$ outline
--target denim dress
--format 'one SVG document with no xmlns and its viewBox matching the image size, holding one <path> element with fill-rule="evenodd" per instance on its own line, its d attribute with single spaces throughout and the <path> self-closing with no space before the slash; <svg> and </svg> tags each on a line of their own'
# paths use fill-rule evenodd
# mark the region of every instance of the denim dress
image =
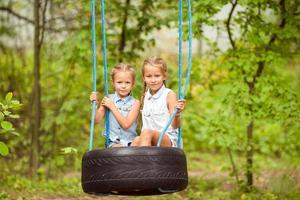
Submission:
<svg viewBox="0 0 300 200">
<path fill-rule="evenodd" d="M 114 144 L 120 144 L 123 146 L 129 146 L 130 144 L 137 135 L 136 130 L 137 126 L 137 122 L 136 121 L 132 124 L 130 128 L 126 129 L 126 130 L 122 128 L 115 117 L 112 112 L 109 113 L 110 133 L 110 147 Z M 108 95 L 110 96 L 108 97 L 113 101 L 115 105 L 118 109 L 121 114 L 125 117 L 127 117 L 133 106 L 135 102 L 135 99 L 131 96 L 130 95 L 126 97 L 122 98 L 119 97 L 117 93 L 116 93 Z M 104 127 L 103 133 L 104 137 L 106 135 L 106 131 Z"/>
</svg>

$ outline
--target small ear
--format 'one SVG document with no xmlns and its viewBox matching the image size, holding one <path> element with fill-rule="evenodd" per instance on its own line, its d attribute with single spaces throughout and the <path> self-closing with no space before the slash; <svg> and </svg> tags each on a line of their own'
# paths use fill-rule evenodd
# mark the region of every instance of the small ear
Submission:
<svg viewBox="0 0 300 200">
<path fill-rule="evenodd" d="M 163 80 L 167 80 L 168 76 L 167 78 L 167 74 L 166 74 L 164 75 L 163 76 Z"/>
</svg>

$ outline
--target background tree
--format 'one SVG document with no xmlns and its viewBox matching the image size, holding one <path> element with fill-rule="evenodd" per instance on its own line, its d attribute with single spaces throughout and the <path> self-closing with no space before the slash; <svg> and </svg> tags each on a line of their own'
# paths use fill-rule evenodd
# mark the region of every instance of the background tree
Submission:
<svg viewBox="0 0 300 200">
<path fill-rule="evenodd" d="M 299 1 L 269 0 L 213 0 L 209 1 L 193 1 L 193 23 L 194 43 L 201 41 L 201 53 L 194 51 L 191 83 L 186 97 L 188 103 L 183 116 L 183 128 L 184 148 L 188 157 L 191 182 L 189 189 L 183 193 L 177 194 L 182 199 L 196 196 L 227 199 L 252 198 L 257 191 L 263 195 L 256 199 L 283 199 L 298 195 L 290 189 L 297 187 L 297 178 L 286 185 L 290 173 L 298 174 L 299 158 L 300 100 L 299 57 Z M 80 177 L 81 156 L 87 150 L 90 124 L 90 103 L 88 97 L 92 86 L 91 73 L 91 2 L 86 0 L 25 1 L 5 0 L 0 2 L 0 95 L 0 120 L 5 121 L 0 132 L 0 150 L 6 154 L 9 147 L 9 155 L 0 157 L 0 188 L 16 191 L 37 191 L 43 184 L 52 191 L 61 191 L 65 194 L 65 188 L 75 189 L 71 192 L 75 196 L 82 191 L 78 185 Z M 172 47 L 177 45 L 175 33 L 178 27 L 178 1 L 136 0 L 106 0 L 106 27 L 109 68 L 119 62 L 128 62 L 136 66 L 137 76 L 140 81 L 140 66 L 144 58 L 150 55 L 159 54 L 167 60 L 169 72 L 167 86 L 177 90 L 177 50 L 165 51 L 159 46 Z M 278 181 L 289 189 L 284 192 L 266 189 L 260 185 L 258 178 L 265 178 L 264 170 L 274 169 L 272 165 L 266 165 L 269 160 L 283 164 L 275 170 L 277 174 L 288 174 L 286 179 Z M 96 6 L 97 74 L 98 89 L 102 94 L 103 86 L 100 3 L 98 1 Z M 20 118 L 12 119 L 5 110 L 9 104 L 4 96 L 11 92 L 22 104 Z M 97 126 L 95 132 L 95 147 L 103 147 L 102 126 Z M 138 81 L 132 94 L 138 99 L 142 91 L 142 82 Z M 155 45 L 157 33 L 168 38 L 161 44 Z M 214 180 L 202 178 L 205 172 L 211 175 L 223 174 Z M 25 177 L 29 171 L 38 177 L 35 183 Z M 4 130 L 13 127 L 19 136 L 15 137 Z M 187 17 L 185 14 L 184 25 L 184 39 L 187 39 Z M 232 186 L 233 181 L 243 189 L 248 189 L 249 194 Z M 34 1 L 38 7 L 38 16 L 34 17 Z M 277 184 L 271 177 L 268 181 L 272 184 Z M 259 190 L 250 190 L 253 186 L 259 186 Z M 214 162 L 216 166 L 208 166 L 209 162 Z M 16 110 L 8 110 L 14 116 Z M 60 180 L 64 177 L 68 177 L 66 182 Z M 229 191 L 230 196 L 222 196 Z M 288 173 L 282 172 L 283 166 Z M 233 177 L 226 176 L 228 171 Z M 184 55 L 184 67 L 187 62 Z M 0 190 L 0 198 L 4 197 Z"/>
<path fill-rule="evenodd" d="M 84 105 L 89 105 L 86 99 L 91 85 L 90 79 L 91 59 L 91 9 L 90 4 L 83 0 L 75 2 L 71 1 L 43 1 L 39 0 L 30 5 L 26 2 L 4 1 L 0 4 L 2 18 L 6 29 L 3 33 L 11 41 L 17 38 L 18 43 L 9 43 L 2 37 L 0 42 L 5 49 L 1 63 L 1 71 L 5 70 L 5 74 L 1 74 L 1 92 L 13 91 L 24 105 L 21 114 L 21 118 L 16 122 L 16 126 L 22 128 L 20 140 L 16 142 L 14 150 L 24 149 L 21 154 L 23 163 L 29 163 L 28 167 L 31 175 L 35 175 L 38 169 L 45 171 L 50 177 L 53 167 L 64 165 L 64 160 L 59 150 L 63 147 L 70 146 L 79 146 L 81 140 L 86 140 L 88 133 L 88 116 L 89 107 Z M 153 38 L 146 35 L 147 34 L 168 24 L 168 20 L 161 17 L 160 11 L 169 10 L 168 2 L 148 1 L 128 1 L 114 0 L 107 4 L 106 11 L 109 67 L 122 60 L 136 60 L 136 56 L 153 44 Z M 97 49 L 98 63 L 101 63 L 101 45 L 100 4 L 97 4 Z M 32 38 L 35 44 L 30 43 L 27 38 Z M 98 79 L 98 85 L 102 86 L 102 79 Z M 97 74 L 101 75 L 100 64 L 98 64 L 99 70 Z M 15 34 L 7 34 L 8 30 Z M 29 59 L 31 55 L 35 59 Z M 34 65 L 34 71 L 30 66 Z M 81 113 L 77 111 L 84 109 Z M 73 132 L 77 132 L 74 137 Z"/>
<path fill-rule="evenodd" d="M 197 12 L 194 23 L 195 26 L 202 24 L 217 26 L 227 34 L 230 47 L 225 51 L 217 54 L 218 60 L 218 65 L 222 66 L 227 75 L 224 83 L 229 84 L 224 95 L 222 106 L 219 110 L 223 115 L 219 115 L 211 124 L 215 127 L 211 130 L 221 133 L 222 146 L 232 146 L 235 140 L 237 141 L 235 148 L 242 150 L 240 145 L 239 138 L 246 142 L 243 146 L 246 156 L 246 168 L 247 188 L 251 188 L 253 184 L 253 177 L 254 151 L 259 149 L 256 143 L 259 139 L 259 134 L 262 130 L 262 122 L 273 123 L 268 120 L 276 118 L 284 125 L 286 120 L 295 122 L 299 117 L 299 96 L 292 90 L 288 89 L 289 87 L 282 78 L 280 71 L 289 56 L 297 55 L 298 50 L 299 34 L 289 34 L 299 32 L 299 15 L 296 13 L 300 2 L 294 1 L 240 1 L 235 0 L 231 1 L 212 1 L 208 3 L 201 2 L 195 3 L 194 8 L 200 7 L 207 9 L 202 12 Z M 219 12 L 224 6 L 229 7 L 228 16 L 223 23 L 219 23 L 212 14 Z M 241 135 L 236 133 L 240 129 L 233 129 L 239 124 L 243 124 L 246 123 L 246 140 L 238 137 Z M 202 38 L 201 30 L 195 32 Z M 254 138 L 254 130 L 256 130 L 258 136 Z M 237 170 L 233 163 L 233 171 Z M 235 119 L 240 119 L 239 123 Z M 228 122 L 232 120 L 233 124 Z"/>
</svg>

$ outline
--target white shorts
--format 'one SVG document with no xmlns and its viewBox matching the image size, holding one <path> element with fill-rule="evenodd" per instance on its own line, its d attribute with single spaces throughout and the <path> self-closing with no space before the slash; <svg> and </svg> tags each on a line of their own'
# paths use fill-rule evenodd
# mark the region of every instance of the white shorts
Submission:
<svg viewBox="0 0 300 200">
<path fill-rule="evenodd" d="M 178 132 L 174 130 L 175 131 L 167 132 L 166 133 L 166 134 L 169 138 L 172 144 L 172 147 L 178 147 Z M 183 147 L 183 143 L 181 139 L 181 148 Z"/>
</svg>

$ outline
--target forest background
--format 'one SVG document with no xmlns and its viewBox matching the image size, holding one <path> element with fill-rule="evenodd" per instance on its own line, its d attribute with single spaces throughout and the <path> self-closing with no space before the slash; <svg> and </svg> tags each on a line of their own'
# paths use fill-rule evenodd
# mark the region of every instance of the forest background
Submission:
<svg viewBox="0 0 300 200">
<path fill-rule="evenodd" d="M 192 4 L 193 22 L 193 58 L 191 79 L 186 98 L 187 103 L 182 122 L 185 152 L 187 156 L 190 181 L 189 186 L 185 191 L 171 195 L 155 197 L 139 197 L 142 199 L 298 199 L 300 184 L 300 69 L 299 44 L 300 17 L 299 0 L 222 0 L 197 1 L 193 0 Z M 88 148 L 91 108 L 88 96 L 92 90 L 92 79 L 91 2 L 86 0 L 71 1 L 67 0 L 1 0 L 0 5 L 0 194 L 0 199 L 94 199 L 82 193 L 80 186 L 81 157 Z M 138 76 L 133 95 L 137 98 L 141 97 L 142 87 L 140 67 L 144 58 L 151 55 L 159 55 L 166 59 L 169 69 L 169 76 L 167 86 L 177 91 L 177 54 L 178 1 L 130 0 L 106 0 L 106 27 L 109 69 L 118 62 L 127 62 L 135 65 Z M 97 90 L 103 93 L 103 77 L 100 4 L 97 0 L 96 11 L 97 73 Z M 100 134 L 102 127 L 98 126 L 95 131 L 94 147 L 103 148 L 104 139 Z M 184 10 L 184 39 L 187 40 L 187 7 L 185 3 Z M 184 54 L 184 67 L 187 63 L 186 54 Z"/>
</svg>

